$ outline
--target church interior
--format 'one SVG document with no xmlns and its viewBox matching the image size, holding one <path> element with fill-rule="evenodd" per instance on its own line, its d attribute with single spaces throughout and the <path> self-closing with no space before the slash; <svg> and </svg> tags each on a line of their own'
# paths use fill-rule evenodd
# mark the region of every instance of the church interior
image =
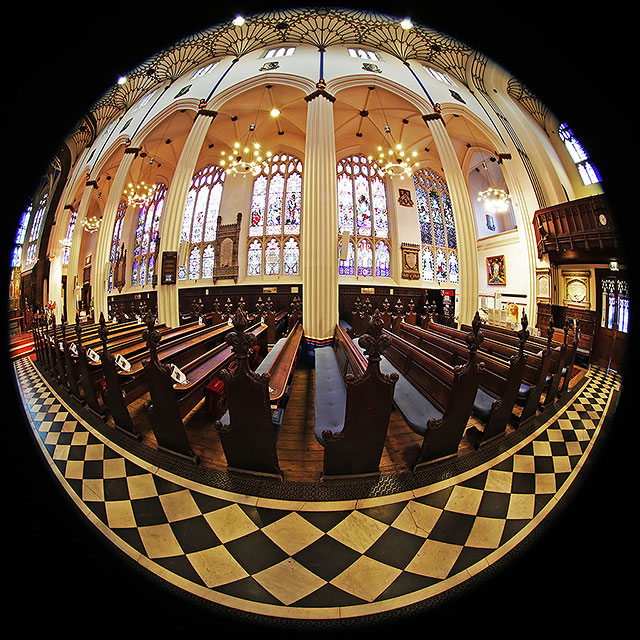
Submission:
<svg viewBox="0 0 640 640">
<path fill-rule="evenodd" d="M 633 255 L 612 147 L 617 124 L 612 103 L 544 88 L 538 65 L 514 47 L 520 39 L 466 41 L 474 26 L 438 28 L 439 13 L 421 9 L 408 18 L 380 8 L 274 7 L 207 21 L 192 16 L 178 34 L 158 18 L 155 38 L 113 58 L 75 100 L 65 91 L 52 145 L 16 145 L 16 164 L 34 167 L 7 227 L 7 368 L 15 398 L 9 423 L 20 454 L 10 453 L 25 496 L 16 495 L 14 511 L 25 524 L 13 533 L 26 560 L 16 579 L 18 598 L 42 598 L 45 613 L 94 622 L 108 611 L 135 621 L 130 630 L 188 629 L 214 621 L 226 630 L 364 634 L 436 621 L 454 624 L 459 615 L 525 615 L 589 602 L 612 563 L 615 586 L 626 565 L 609 524 L 619 516 L 626 469 L 619 445 L 632 377 Z M 21 122 L 38 130 L 48 113 L 22 75 L 32 104 Z M 552 68 L 561 44 L 556 40 L 539 58 Z M 602 597 L 621 610 L 624 597 L 615 589 Z M 66 43 L 69 59 L 91 60 Z"/>
</svg>

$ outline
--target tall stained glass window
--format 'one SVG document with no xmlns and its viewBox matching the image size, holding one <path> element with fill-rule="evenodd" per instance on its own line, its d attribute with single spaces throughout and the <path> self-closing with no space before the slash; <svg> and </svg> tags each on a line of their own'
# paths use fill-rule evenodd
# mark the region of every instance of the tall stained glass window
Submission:
<svg viewBox="0 0 640 640">
<path fill-rule="evenodd" d="M 127 205 L 125 201 L 122 201 L 119 205 L 116 214 L 112 236 L 109 258 L 110 266 L 109 273 L 108 288 L 110 292 L 114 287 L 113 277 L 114 275 L 114 269 L 121 243 L 122 231 Z"/>
<path fill-rule="evenodd" d="M 283 153 L 274 155 L 263 163 L 261 173 L 254 179 L 250 209 L 249 230 L 249 246 L 247 260 L 247 275 L 257 276 L 266 275 L 300 275 L 300 247 L 299 240 L 301 224 L 302 186 L 302 162 L 296 157 Z"/>
<path fill-rule="evenodd" d="M 187 197 L 183 214 L 180 241 L 189 243 L 188 264 L 178 267 L 178 280 L 192 280 L 200 278 L 213 276 L 214 252 L 214 242 L 216 238 L 217 224 L 226 172 L 216 165 L 210 165 L 202 169 L 194 175 Z"/>
<path fill-rule="evenodd" d="M 599 173 L 594 165 L 591 161 L 588 154 L 566 123 L 562 123 L 558 129 L 559 138 L 563 141 L 577 168 L 584 185 L 588 185 L 601 182 L 601 178 Z"/>
<path fill-rule="evenodd" d="M 66 266 L 69 262 L 71 243 L 73 233 L 77 219 L 78 212 L 74 210 L 71 210 L 68 223 L 63 245 L 62 250 L 62 264 Z"/>
<path fill-rule="evenodd" d="M 46 192 L 40 200 L 33 218 L 29 234 L 25 260 L 25 264 L 28 265 L 33 264 L 36 260 L 36 253 L 45 212 L 47 207 L 48 195 Z"/>
<path fill-rule="evenodd" d="M 388 277 L 391 269 L 389 232 L 386 196 L 382 170 L 377 163 L 361 155 L 354 155 L 340 160 L 337 167 L 338 209 L 338 230 L 340 237 L 338 241 L 339 264 L 338 269 L 340 275 L 348 275 Z M 349 246 L 345 252 L 342 247 L 342 237 L 347 231 L 350 235 Z"/>
<path fill-rule="evenodd" d="M 32 211 L 32 203 L 29 203 L 25 210 L 22 214 L 15 237 L 10 266 L 13 267 L 19 267 L 21 263 L 23 245 L 25 240 L 26 234 Z"/>
<path fill-rule="evenodd" d="M 167 191 L 167 186 L 161 183 L 156 186 L 152 195 L 146 204 L 140 208 L 135 234 L 133 254 L 132 277 L 132 286 L 143 285 L 152 283 L 154 263 L 153 259 L 156 249 L 156 244 L 158 237 L 158 228 Z"/>
<path fill-rule="evenodd" d="M 459 283 L 459 269 L 457 251 L 457 239 L 452 205 L 448 188 L 445 181 L 431 169 L 420 169 L 413 174 L 421 240 L 421 252 L 422 280 L 455 283 Z"/>
</svg>

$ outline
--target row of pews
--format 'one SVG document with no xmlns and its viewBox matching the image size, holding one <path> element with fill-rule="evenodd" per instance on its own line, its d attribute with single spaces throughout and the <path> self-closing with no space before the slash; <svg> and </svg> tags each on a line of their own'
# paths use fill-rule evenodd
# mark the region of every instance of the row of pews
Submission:
<svg viewBox="0 0 640 640">
<path fill-rule="evenodd" d="M 266 406 L 270 416 L 278 416 L 281 424 L 282 407 L 286 402 L 301 336 L 301 304 L 296 298 L 289 311 L 260 308 L 258 313 L 245 313 L 242 301 L 234 315 L 229 311 L 198 316 L 198 320 L 173 328 L 157 322 L 150 311 L 143 320 L 107 323 L 102 314 L 98 323 L 68 325 L 64 320 L 56 326 L 55 317 L 37 316 L 33 330 L 36 360 L 49 377 L 95 415 L 106 421 L 110 417 L 115 428 L 139 441 L 143 439 L 143 433 L 150 425 L 158 448 L 179 457 L 198 462 L 188 437 L 184 419 L 210 394 L 215 392 L 220 397 L 211 404 L 219 410 L 212 415 L 212 423 L 224 411 L 226 393 L 225 374 L 239 367 L 235 350 L 236 318 L 242 315 L 252 346 L 248 358 L 249 367 L 265 371 L 274 381 L 278 391 L 271 395 Z M 148 420 L 143 422 L 132 408 L 137 399 L 143 403 Z M 228 456 L 233 459 L 234 451 L 231 445 Z"/>
<path fill-rule="evenodd" d="M 579 340 L 578 324 L 565 324 L 562 344 L 553 343 L 553 325 L 549 327 L 546 340 L 529 335 L 526 313 L 522 315 L 521 330 L 516 331 L 484 325 L 477 312 L 472 323 L 459 329 L 435 323 L 429 310 L 418 326 L 413 317 L 400 317 L 376 310 L 373 314 L 363 313 L 357 326 L 336 325 L 333 346 L 315 350 L 315 437 L 324 448 L 323 479 L 377 476 L 391 412 L 398 409 L 412 430 L 422 438 L 421 448 L 412 463 L 413 470 L 457 455 L 463 438 L 477 448 L 505 434 L 508 427 L 517 429 L 560 400 L 568 391 Z M 366 322 L 366 333 L 361 333 Z"/>
<path fill-rule="evenodd" d="M 568 393 L 579 337 L 578 325 L 564 325 L 564 342 L 554 343 L 552 324 L 545 339 L 530 335 L 525 313 L 518 331 L 483 324 L 477 312 L 470 326 L 452 327 L 434 321 L 433 309 L 428 309 L 418 323 L 412 310 L 406 313 L 397 304 L 393 314 L 363 305 L 353 317 L 354 325 L 337 324 L 332 345 L 315 349 L 314 408 L 314 437 L 323 450 L 323 481 L 378 476 L 392 411 L 397 411 L 422 442 L 410 465 L 413 470 L 456 456 L 464 439 L 477 448 L 527 423 Z M 150 312 L 142 321 L 107 323 L 102 315 L 96 325 L 58 325 L 36 316 L 34 323 L 35 358 L 54 380 L 97 416 L 111 416 L 115 428 L 140 441 L 144 429 L 131 410 L 133 403 L 142 400 L 158 448 L 188 460 L 199 461 L 188 438 L 187 417 L 208 395 L 218 394 L 210 421 L 220 440 L 228 470 L 282 480 L 277 444 L 304 335 L 300 300 L 295 298 L 289 311 L 274 312 L 262 306 L 249 314 L 242 300 L 234 313 L 230 306 L 205 314 L 196 306 L 197 320 L 172 329 L 156 321 Z"/>
</svg>

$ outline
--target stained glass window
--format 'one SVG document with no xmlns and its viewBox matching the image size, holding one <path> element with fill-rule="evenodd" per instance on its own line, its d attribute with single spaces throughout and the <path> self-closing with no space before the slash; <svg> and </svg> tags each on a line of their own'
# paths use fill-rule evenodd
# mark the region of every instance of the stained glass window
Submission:
<svg viewBox="0 0 640 640">
<path fill-rule="evenodd" d="M 362 239 L 358 245 L 358 255 L 357 259 L 358 263 L 358 275 L 363 276 L 369 276 L 373 274 L 373 253 L 371 243 L 366 239 Z"/>
<path fill-rule="evenodd" d="M 216 238 L 217 225 L 226 173 L 222 168 L 215 165 L 210 165 L 203 168 L 193 176 L 185 204 L 182 221 L 180 242 L 189 242 L 188 266 L 179 268 L 178 273 L 178 279 L 182 280 L 213 276 L 213 262 L 211 258 L 205 263 L 203 251 L 210 245 L 212 254 L 213 248 L 212 243 Z M 207 275 L 203 272 L 206 264 Z M 197 259 L 194 252 L 198 252 Z"/>
<path fill-rule="evenodd" d="M 355 253 L 353 243 L 349 241 L 346 258 L 345 260 L 339 259 L 339 270 L 338 268 L 339 275 L 355 275 Z M 339 241 L 339 247 L 338 254 L 341 255 L 342 249 L 342 241 Z"/>
<path fill-rule="evenodd" d="M 155 255 L 160 220 L 167 191 L 166 185 L 159 183 L 155 188 L 147 203 L 140 208 L 135 234 L 133 256 L 138 259 L 133 261 L 137 272 L 134 278 L 134 268 L 132 265 L 132 285 L 143 285 L 152 283 L 153 275 L 147 273 L 147 266 L 150 256 Z M 151 263 L 152 268 L 155 263 Z"/>
<path fill-rule="evenodd" d="M 213 245 L 209 244 L 204 248 L 202 256 L 202 278 L 209 278 L 213 277 L 214 261 L 215 253 Z"/>
<path fill-rule="evenodd" d="M 36 251 L 44 216 L 47 206 L 48 194 L 44 194 L 40 200 L 35 214 L 33 218 L 29 235 L 25 263 L 28 265 L 36 261 Z"/>
<path fill-rule="evenodd" d="M 280 271 L 280 242 L 275 238 L 271 238 L 267 243 L 265 251 L 265 275 L 279 275 Z"/>
<path fill-rule="evenodd" d="M 249 245 L 247 263 L 247 275 L 262 275 L 262 246 L 260 241 L 256 239 Z"/>
<path fill-rule="evenodd" d="M 390 254 L 388 245 L 385 241 L 380 241 L 376 244 L 375 251 L 375 275 L 381 277 L 390 277 Z"/>
<path fill-rule="evenodd" d="M 354 244 L 349 247 L 347 260 L 339 260 L 338 275 L 355 275 L 355 265 L 358 265 L 357 276 L 390 277 L 390 245 L 386 242 L 377 242 L 379 238 L 389 239 L 389 231 L 386 196 L 382 170 L 377 163 L 361 155 L 354 155 L 340 160 L 337 169 L 338 211 L 338 229 L 340 236 L 348 231 L 354 238 Z M 341 249 L 341 240 L 339 240 L 339 256 Z"/>
<path fill-rule="evenodd" d="M 250 208 L 249 237 L 263 239 L 263 243 L 250 242 L 247 264 L 247 275 L 298 275 L 300 271 L 300 262 L 298 237 L 301 229 L 302 181 L 302 162 L 294 156 L 282 153 L 272 156 L 263 162 L 260 174 L 254 180 Z M 264 251 L 264 255 L 257 256 L 258 246 Z"/>
<path fill-rule="evenodd" d="M 416 197 L 416 202 L 422 247 L 422 280 L 433 281 L 459 283 L 459 265 L 457 255 L 457 239 L 452 204 L 446 183 L 440 176 L 430 169 L 419 169 L 413 175 Z"/>
<path fill-rule="evenodd" d="M 422 276 L 424 280 L 431 281 L 435 281 L 434 258 L 432 249 L 428 246 L 422 246 Z"/>
<path fill-rule="evenodd" d="M 69 263 L 71 241 L 77 218 L 78 211 L 71 210 L 64 240 L 65 242 L 62 248 L 62 264 L 64 265 Z"/>
<path fill-rule="evenodd" d="M 109 257 L 110 266 L 108 284 L 108 290 L 111 291 L 114 287 L 113 277 L 114 271 L 114 266 L 116 262 L 121 243 L 122 228 L 124 223 L 124 218 L 127 207 L 126 201 L 122 201 L 119 205 L 116 214 L 112 235 L 111 245 Z"/>
<path fill-rule="evenodd" d="M 23 246 L 32 210 L 32 203 L 29 203 L 22 215 L 19 223 L 14 242 L 14 246 L 10 266 L 13 267 L 19 267 L 21 263 Z"/>
<path fill-rule="evenodd" d="M 283 275 L 298 275 L 300 270 L 300 254 L 298 241 L 294 238 L 289 238 L 284 245 L 283 256 Z"/>
<path fill-rule="evenodd" d="M 589 156 L 581 144 L 575 137 L 567 123 L 564 123 L 559 126 L 558 133 L 560 138 L 564 143 L 568 151 L 578 170 L 584 185 L 588 185 L 600 182 L 601 178 L 596 168 L 589 159 Z"/>
</svg>

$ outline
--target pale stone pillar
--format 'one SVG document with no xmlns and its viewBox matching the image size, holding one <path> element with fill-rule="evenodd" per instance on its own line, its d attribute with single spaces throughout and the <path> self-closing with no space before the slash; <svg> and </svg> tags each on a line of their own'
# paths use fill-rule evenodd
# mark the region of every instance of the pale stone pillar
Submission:
<svg viewBox="0 0 640 640">
<path fill-rule="evenodd" d="M 92 295 L 94 300 L 94 317 L 97 322 L 102 311 L 106 319 L 108 316 L 107 296 L 108 276 L 108 269 L 107 264 L 110 254 L 111 243 L 115 219 L 125 186 L 131 165 L 136 155 L 132 153 L 125 153 L 114 176 L 106 201 L 100 226 L 97 233 L 95 253 L 92 259 L 91 280 Z M 80 223 L 80 212 L 77 219 Z M 126 264 L 128 270 L 131 264 Z"/>
<path fill-rule="evenodd" d="M 303 178 L 303 208 L 301 258 L 303 293 L 303 324 L 306 340 L 311 346 L 333 338 L 334 328 L 338 320 L 337 192 L 336 175 L 336 156 L 333 105 L 336 99 L 324 90 L 324 85 L 320 82 L 317 90 L 305 98 L 308 104 L 306 130 L 305 158 Z"/>
<path fill-rule="evenodd" d="M 69 261 L 67 267 L 66 304 L 68 318 L 66 319 L 70 323 L 75 323 L 78 296 L 75 287 L 76 284 L 82 286 L 80 281 L 76 282 L 79 276 L 82 272 L 79 263 L 80 248 L 82 243 L 82 235 L 84 231 L 81 221 L 85 219 L 89 204 L 93 187 L 87 186 L 83 191 L 77 214 L 76 223 L 72 235 L 72 242 L 69 254 Z M 94 298 L 97 300 L 96 291 L 92 283 Z"/>
<path fill-rule="evenodd" d="M 471 324 L 478 307 L 478 276 L 476 232 L 474 222 L 473 207 L 467 183 L 463 174 L 452 143 L 448 135 L 443 121 L 439 114 L 422 116 L 432 134 L 441 162 L 451 199 L 456 231 L 460 281 L 458 290 L 460 303 L 458 319 L 459 324 Z"/>
<path fill-rule="evenodd" d="M 178 284 L 162 284 L 161 279 L 162 255 L 163 251 L 178 251 L 182 221 L 187 194 L 195 171 L 195 167 L 207 132 L 217 113 L 213 111 L 208 111 L 197 117 L 191 129 L 179 158 L 173 178 L 169 187 L 163 209 L 159 231 L 160 239 L 157 268 L 158 276 L 157 294 L 158 298 L 158 322 L 163 323 L 170 327 L 177 327 L 179 323 L 179 307 Z"/>
</svg>

